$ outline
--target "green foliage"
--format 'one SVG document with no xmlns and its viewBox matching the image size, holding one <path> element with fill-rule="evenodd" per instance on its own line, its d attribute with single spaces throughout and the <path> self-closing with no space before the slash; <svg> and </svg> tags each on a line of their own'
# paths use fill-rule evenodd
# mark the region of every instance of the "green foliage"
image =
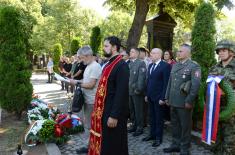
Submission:
<svg viewBox="0 0 235 155">
<path fill-rule="evenodd" d="M 55 125 L 56 123 L 52 120 L 46 120 L 43 124 L 41 129 L 39 130 L 38 134 L 39 140 L 40 142 L 44 142 L 45 143 L 50 142 L 58 144 L 62 144 L 66 142 L 69 138 L 68 135 L 64 135 L 60 137 L 56 137 L 55 134 Z"/>
<path fill-rule="evenodd" d="M 63 52 L 62 47 L 62 45 L 58 43 L 54 45 L 52 56 L 54 65 L 54 71 L 57 72 L 58 72 L 58 68 L 60 57 L 61 57 Z"/>
<path fill-rule="evenodd" d="M 30 103 L 32 96 L 32 86 L 30 82 L 31 72 L 32 71 L 28 69 L 30 64 L 28 59 L 27 54 L 30 48 L 29 39 L 31 36 L 33 24 L 32 18 L 26 13 L 22 10 L 16 8 L 12 6 L 5 6 L 0 9 L 0 44 L 1 44 L 0 49 L 0 106 L 10 112 L 15 112 L 20 119 L 21 113 L 25 110 Z"/>
<path fill-rule="evenodd" d="M 235 115 L 235 96 L 234 91 L 230 83 L 225 80 L 222 80 L 219 85 L 220 85 L 220 86 L 224 93 L 226 97 L 226 106 L 220 113 L 220 121 L 228 121 L 231 117 Z"/>
<path fill-rule="evenodd" d="M 99 49 L 101 44 L 101 40 L 102 36 L 101 35 L 101 31 L 99 26 L 95 26 L 92 30 L 91 36 L 90 39 L 90 45 L 94 53 L 97 53 Z"/>
<path fill-rule="evenodd" d="M 46 120 L 43 124 L 41 130 L 40 128 L 38 135 L 39 133 L 39 138 L 41 142 L 51 142 L 54 136 L 54 128 L 55 122 L 51 120 Z"/>
<path fill-rule="evenodd" d="M 70 50 L 72 55 L 76 54 L 78 50 L 80 47 L 80 38 L 77 37 L 73 39 L 71 43 Z"/>
<path fill-rule="evenodd" d="M 201 119 L 202 116 L 204 100 L 206 84 L 206 80 L 208 75 L 209 69 L 211 67 L 216 63 L 215 56 L 215 51 L 214 53 L 216 43 L 215 42 L 215 35 L 216 31 L 215 26 L 215 12 L 213 6 L 209 3 L 202 3 L 197 10 L 195 16 L 195 23 L 193 27 L 192 34 L 192 51 L 193 49 L 192 56 L 193 60 L 194 60 L 200 64 L 202 72 L 202 86 L 200 87 L 198 100 L 196 105 L 195 110 L 197 110 L 196 114 L 194 115 L 198 115 L 197 113 L 199 113 Z"/>
<path fill-rule="evenodd" d="M 105 37 L 108 36 L 114 35 L 119 37 L 122 41 L 126 42 L 126 41 L 128 37 L 128 33 L 130 29 L 132 20 L 133 20 L 133 16 L 125 12 L 117 11 L 113 11 L 104 21 L 101 26 L 102 35 Z"/>
<path fill-rule="evenodd" d="M 74 127 L 70 128 L 66 128 L 65 131 L 67 134 L 72 135 L 70 134 L 75 134 L 79 133 L 84 132 L 84 127 L 79 125 L 79 126 Z"/>
</svg>

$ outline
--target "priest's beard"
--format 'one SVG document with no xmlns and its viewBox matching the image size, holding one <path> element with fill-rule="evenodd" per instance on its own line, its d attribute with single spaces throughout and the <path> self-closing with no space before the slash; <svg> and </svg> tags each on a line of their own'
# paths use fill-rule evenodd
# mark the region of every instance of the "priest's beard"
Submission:
<svg viewBox="0 0 235 155">
<path fill-rule="evenodd" d="M 104 57 L 109 58 L 112 56 L 112 52 L 110 50 L 110 53 L 104 52 Z"/>
</svg>

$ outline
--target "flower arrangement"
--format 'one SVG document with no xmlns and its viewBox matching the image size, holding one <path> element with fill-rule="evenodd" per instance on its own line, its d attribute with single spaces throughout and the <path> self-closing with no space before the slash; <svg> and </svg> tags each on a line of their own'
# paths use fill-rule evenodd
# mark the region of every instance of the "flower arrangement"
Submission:
<svg viewBox="0 0 235 155">
<path fill-rule="evenodd" d="M 40 142 L 53 142 L 59 144 L 65 143 L 68 139 L 68 135 L 78 133 L 84 131 L 84 128 L 80 118 L 78 116 L 71 114 L 62 114 L 54 105 L 50 104 L 48 104 L 37 98 L 33 98 L 27 114 L 28 114 L 28 121 L 30 125 L 29 129 L 26 135 L 25 136 L 25 143 L 29 146 L 34 146 L 38 144 Z M 35 93 L 34 96 L 36 96 Z"/>
</svg>

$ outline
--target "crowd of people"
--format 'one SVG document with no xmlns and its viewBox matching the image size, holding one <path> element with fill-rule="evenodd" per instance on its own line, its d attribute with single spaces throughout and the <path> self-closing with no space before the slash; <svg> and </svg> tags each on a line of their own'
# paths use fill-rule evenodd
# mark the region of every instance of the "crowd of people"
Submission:
<svg viewBox="0 0 235 155">
<path fill-rule="evenodd" d="M 190 154 L 191 133 L 192 121 L 192 111 L 194 106 L 194 102 L 199 90 L 201 77 L 201 68 L 197 63 L 191 60 L 191 47 L 187 44 L 182 44 L 176 54 L 176 58 L 171 50 L 163 51 L 159 48 L 154 48 L 149 52 L 146 48 L 140 47 L 131 48 L 128 53 L 125 48 L 121 46 L 120 40 L 117 37 L 113 36 L 105 39 L 104 44 L 104 59 L 94 54 L 90 46 L 85 46 L 79 49 L 77 54 L 70 58 L 66 57 L 61 57 L 59 64 L 59 71 L 61 76 L 70 78 L 70 83 L 61 82 L 61 89 L 70 92 L 74 92 L 75 85 L 79 83 L 83 91 L 85 99 L 85 103 L 83 109 L 84 116 L 83 120 L 85 125 L 88 142 L 87 147 L 78 149 L 76 153 L 83 153 L 107 155 L 128 155 L 127 133 L 132 133 L 135 138 L 143 133 L 143 128 L 149 125 L 150 129 L 147 137 L 142 139 L 143 142 L 152 141 L 152 147 L 158 147 L 163 141 L 163 130 L 165 121 L 171 121 L 172 127 L 172 145 L 164 149 L 164 153 L 178 152 L 182 155 L 186 155 Z M 51 58 L 48 64 L 48 71 L 49 83 L 51 73 L 50 68 L 53 64 Z M 219 54 L 222 49 L 217 49 Z M 129 125 L 127 129 L 127 121 Z"/>
</svg>

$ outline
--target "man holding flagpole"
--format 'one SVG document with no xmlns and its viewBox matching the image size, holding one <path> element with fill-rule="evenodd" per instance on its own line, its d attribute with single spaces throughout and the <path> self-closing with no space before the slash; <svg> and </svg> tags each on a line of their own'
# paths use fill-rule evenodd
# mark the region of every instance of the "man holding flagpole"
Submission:
<svg viewBox="0 0 235 155">
<path fill-rule="evenodd" d="M 121 55 L 119 55 L 119 51 L 121 44 L 120 40 L 116 36 L 112 36 L 104 39 L 104 56 L 108 58 L 109 61 L 104 65 L 102 73 L 96 94 L 94 107 L 91 118 L 91 125 L 90 136 L 89 151 L 88 155 L 128 155 L 127 130 L 128 104 L 128 100 L 129 94 L 128 90 L 129 76 L 129 69 L 127 63 L 123 60 Z"/>
</svg>

